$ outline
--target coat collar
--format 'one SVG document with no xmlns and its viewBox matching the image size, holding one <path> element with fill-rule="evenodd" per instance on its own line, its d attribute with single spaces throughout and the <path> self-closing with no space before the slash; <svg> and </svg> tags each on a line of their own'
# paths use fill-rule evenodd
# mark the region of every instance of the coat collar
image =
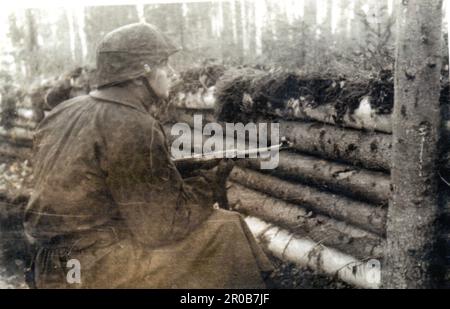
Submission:
<svg viewBox="0 0 450 309">
<path fill-rule="evenodd" d="M 92 97 L 96 99 L 115 103 L 123 105 L 135 109 L 144 113 L 148 113 L 148 111 L 140 100 L 132 95 L 130 93 L 127 89 L 119 87 L 110 87 L 92 91 L 88 94 Z"/>
</svg>

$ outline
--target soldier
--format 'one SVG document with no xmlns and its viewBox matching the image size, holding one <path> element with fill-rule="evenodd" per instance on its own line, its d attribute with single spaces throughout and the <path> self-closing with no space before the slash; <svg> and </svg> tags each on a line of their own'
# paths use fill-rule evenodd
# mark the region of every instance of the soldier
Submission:
<svg viewBox="0 0 450 309">
<path fill-rule="evenodd" d="M 0 126 L 7 130 L 14 128 L 14 123 L 17 117 L 17 109 L 16 102 L 20 102 L 24 96 L 23 91 L 14 85 L 9 83 L 3 85 L 4 94 L 0 97 L 1 109 Z"/>
<path fill-rule="evenodd" d="M 183 179 L 171 159 L 165 134 L 159 121 L 152 116 L 151 110 L 168 97 L 170 68 L 167 63 L 169 56 L 178 51 L 169 39 L 153 26 L 142 23 L 122 27 L 106 35 L 97 49 L 97 89 L 88 95 L 75 98 L 56 106 L 40 124 L 35 135 L 34 154 L 34 191 L 26 208 L 24 225 L 28 237 L 36 242 L 37 251 L 34 261 L 34 283 L 37 288 L 68 287 L 97 288 L 259 288 L 265 287 L 264 276 L 272 271 L 272 265 L 260 248 L 240 215 L 236 213 L 213 208 L 215 192 L 218 184 L 223 182 L 217 174 L 222 166 Z M 80 281 L 67 280 L 69 267 L 74 261 L 79 263 Z"/>
<path fill-rule="evenodd" d="M 66 74 L 61 76 L 54 86 L 49 89 L 46 93 L 45 98 L 45 103 L 44 107 L 46 110 L 50 110 L 62 102 L 77 96 L 88 94 L 90 91 L 90 82 L 89 78 L 91 73 L 90 69 L 86 67 L 79 67 Z"/>
</svg>

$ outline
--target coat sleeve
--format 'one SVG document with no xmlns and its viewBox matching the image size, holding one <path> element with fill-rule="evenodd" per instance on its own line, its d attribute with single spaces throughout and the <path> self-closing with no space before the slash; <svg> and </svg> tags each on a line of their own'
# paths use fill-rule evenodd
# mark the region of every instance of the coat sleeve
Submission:
<svg viewBox="0 0 450 309">
<path fill-rule="evenodd" d="M 170 157 L 168 145 L 161 125 L 154 119 L 147 121 L 140 121 L 117 124 L 106 149 L 106 163 L 107 185 L 123 219 L 137 240 L 149 246 L 158 246 L 182 239 L 207 218 L 213 212 L 213 188 L 204 177 L 197 177 L 184 181 L 180 175 Z"/>
</svg>

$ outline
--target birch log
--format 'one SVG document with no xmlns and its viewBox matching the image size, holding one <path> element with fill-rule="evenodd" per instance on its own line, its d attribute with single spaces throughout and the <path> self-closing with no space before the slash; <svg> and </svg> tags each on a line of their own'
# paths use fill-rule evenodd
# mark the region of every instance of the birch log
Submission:
<svg viewBox="0 0 450 309">
<path fill-rule="evenodd" d="M 235 167 L 230 176 L 230 180 L 246 187 L 269 195 L 287 202 L 297 204 L 309 209 L 315 213 L 322 214 L 358 227 L 358 228 L 382 235 L 384 234 L 386 217 L 386 208 L 378 207 L 337 195 L 308 186 L 284 181 L 272 176 L 263 174 L 247 169 Z"/>
<path fill-rule="evenodd" d="M 376 258 L 382 256 L 383 239 L 375 234 L 347 224 L 341 221 L 335 220 L 323 215 L 317 215 L 303 207 L 274 198 L 266 194 L 247 188 L 235 183 L 230 183 L 230 187 L 228 190 L 228 199 L 230 205 L 234 205 L 234 209 L 247 215 L 254 216 L 273 223 L 305 237 L 309 237 L 316 241 L 362 258 Z"/>
<path fill-rule="evenodd" d="M 286 106 L 292 106 L 292 111 L 286 115 L 283 113 L 278 113 L 277 116 L 287 119 L 306 121 L 315 121 L 321 123 L 362 130 L 375 131 L 391 134 L 392 132 L 392 126 L 391 115 L 379 115 L 375 113 L 362 117 L 352 114 L 348 112 L 344 115 L 339 123 L 335 122 L 338 117 L 338 113 L 335 107 L 335 104 L 326 104 L 315 107 L 307 106 L 302 106 L 297 99 L 290 99 Z M 361 104 L 371 104 L 364 102 L 371 99 L 368 97 L 362 100 Z"/>
<path fill-rule="evenodd" d="M 260 242 L 264 248 L 280 259 L 289 261 L 297 264 L 301 266 L 306 266 L 318 271 L 332 276 L 336 276 L 340 279 L 350 284 L 363 288 L 378 288 L 380 284 L 380 273 L 379 262 L 375 260 L 362 261 L 352 256 L 331 248 L 326 247 L 321 243 L 315 242 L 308 238 L 304 238 L 288 231 L 254 217 L 247 217 L 246 222 L 253 234 Z"/>
</svg>

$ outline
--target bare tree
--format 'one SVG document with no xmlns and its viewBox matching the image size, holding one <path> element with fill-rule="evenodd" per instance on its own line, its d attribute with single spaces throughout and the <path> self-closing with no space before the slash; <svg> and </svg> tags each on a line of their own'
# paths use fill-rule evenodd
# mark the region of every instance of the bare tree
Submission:
<svg viewBox="0 0 450 309">
<path fill-rule="evenodd" d="M 25 14 L 26 26 L 27 32 L 25 44 L 26 61 L 27 65 L 27 78 L 31 79 L 35 73 L 39 72 L 40 67 L 39 58 L 35 57 L 36 54 L 39 48 L 37 38 L 38 33 L 37 32 L 37 26 L 35 14 L 32 9 L 26 9 Z"/>
<path fill-rule="evenodd" d="M 332 34 L 332 18 L 333 4 L 332 0 L 327 0 L 326 5 L 326 14 L 324 23 L 323 27 L 324 33 L 325 31 L 324 35 L 330 38 Z"/>
<path fill-rule="evenodd" d="M 305 52 L 305 61 L 308 68 L 314 68 L 317 61 L 317 39 L 316 35 L 317 27 L 317 1 L 313 0 L 305 0 L 304 15 L 304 24 L 307 28 L 308 37 L 310 41 L 308 48 Z"/>
<path fill-rule="evenodd" d="M 351 22 L 350 35 L 352 42 L 352 44 L 358 48 L 362 45 L 362 38 L 366 36 L 364 34 L 363 32 L 364 28 L 364 24 L 365 14 L 363 8 L 364 1 L 362 0 L 355 0 L 354 4 L 354 8 L 353 10 L 354 16 Z"/>
<path fill-rule="evenodd" d="M 348 18 L 350 10 L 350 1 L 348 0 L 342 0 L 339 2 L 340 6 L 340 13 L 339 20 L 337 26 L 337 31 L 336 31 L 342 44 L 339 45 L 343 46 L 346 42 L 348 37 Z"/>
<path fill-rule="evenodd" d="M 393 124 L 393 141 L 391 178 L 393 191 L 388 213 L 387 233 L 386 264 L 383 268 L 383 278 L 384 286 L 390 288 L 427 288 L 437 285 L 436 270 L 440 264 L 435 248 L 435 243 L 438 230 L 438 187 L 437 176 L 438 144 L 440 121 L 439 97 L 440 93 L 441 48 L 442 0 L 408 0 L 399 2 L 398 15 L 399 28 L 397 45 L 395 83 L 395 100 Z"/>
</svg>

